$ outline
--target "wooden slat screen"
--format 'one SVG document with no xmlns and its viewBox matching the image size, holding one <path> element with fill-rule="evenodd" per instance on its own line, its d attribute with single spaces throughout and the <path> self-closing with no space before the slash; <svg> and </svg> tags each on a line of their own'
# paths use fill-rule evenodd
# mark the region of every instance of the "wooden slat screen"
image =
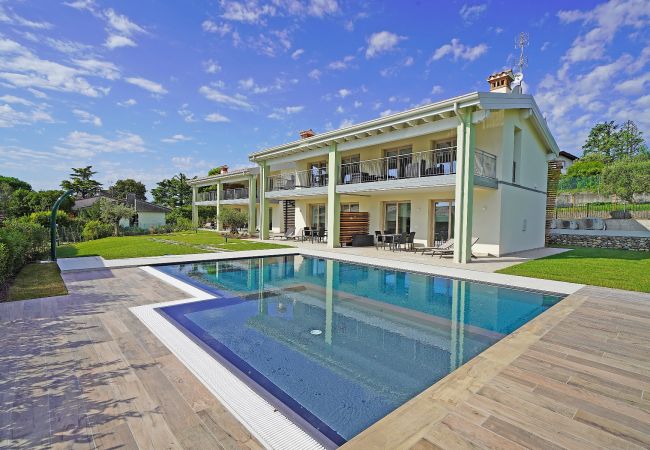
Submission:
<svg viewBox="0 0 650 450">
<path fill-rule="evenodd" d="M 347 245 L 351 244 L 353 235 L 362 234 L 368 235 L 369 231 L 369 212 L 340 212 L 340 241 L 341 245 Z"/>
<path fill-rule="evenodd" d="M 554 213 L 557 195 L 557 190 L 561 172 L 561 161 L 554 160 L 548 162 L 547 179 L 547 196 L 546 209 L 545 232 L 545 239 L 547 246 L 548 244 L 551 222 L 554 216 Z"/>
</svg>

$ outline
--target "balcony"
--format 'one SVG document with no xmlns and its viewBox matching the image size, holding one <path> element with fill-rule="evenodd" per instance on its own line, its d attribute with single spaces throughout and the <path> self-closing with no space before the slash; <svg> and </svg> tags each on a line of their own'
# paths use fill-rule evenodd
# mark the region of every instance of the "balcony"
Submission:
<svg viewBox="0 0 650 450">
<path fill-rule="evenodd" d="M 267 192 L 290 190 L 308 188 L 322 188 L 328 186 L 328 179 L 327 168 L 314 168 L 309 170 L 290 172 L 272 176 L 267 179 Z"/>
<path fill-rule="evenodd" d="M 249 188 L 235 188 L 233 189 L 227 189 L 223 190 L 222 195 L 222 200 L 227 200 L 248 199 L 249 195 Z"/>
<path fill-rule="evenodd" d="M 209 191 L 205 192 L 199 192 L 197 195 L 196 201 L 197 203 L 202 202 L 216 202 L 217 200 L 217 192 L 215 191 Z"/>
</svg>

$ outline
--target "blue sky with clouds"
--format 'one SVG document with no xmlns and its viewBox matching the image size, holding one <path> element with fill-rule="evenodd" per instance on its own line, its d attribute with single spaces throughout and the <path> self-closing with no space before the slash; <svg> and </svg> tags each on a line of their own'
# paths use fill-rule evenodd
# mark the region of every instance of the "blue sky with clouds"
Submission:
<svg viewBox="0 0 650 450">
<path fill-rule="evenodd" d="M 0 1 L 0 173 L 27 180 L 36 188 L 55 188 L 73 166 L 93 165 L 104 184 L 129 176 L 154 187 L 156 181 L 182 171 L 191 176 L 205 174 L 209 168 L 225 162 L 232 167 L 248 166 L 247 153 L 295 139 L 300 129 L 328 130 L 464 93 L 487 90 L 486 76 L 513 64 L 515 36 L 522 30 L 530 33 L 529 66 L 524 72 L 528 91 L 535 95 L 561 148 L 577 153 L 591 125 L 599 120 L 635 120 L 647 136 L 650 132 L 650 0 L 511 2 L 493 0 L 473 2 L 297 0 L 256 1 L 142 0 L 130 2 L 79 0 Z"/>
</svg>

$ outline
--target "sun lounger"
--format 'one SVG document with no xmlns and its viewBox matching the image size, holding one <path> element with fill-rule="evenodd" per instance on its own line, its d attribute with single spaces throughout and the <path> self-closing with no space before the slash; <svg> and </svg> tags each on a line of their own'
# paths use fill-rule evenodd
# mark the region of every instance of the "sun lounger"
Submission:
<svg viewBox="0 0 650 450">
<path fill-rule="evenodd" d="M 439 254 L 441 259 L 443 255 L 453 255 L 454 251 L 453 244 L 453 242 L 451 248 L 432 250 L 432 256 L 437 254 L 438 256 Z M 474 248 L 472 247 L 478 242 L 479 238 L 477 237 L 472 237 L 470 248 Z M 474 257 L 473 253 L 471 257 Z"/>
<path fill-rule="evenodd" d="M 453 251 L 454 239 L 449 239 L 442 244 L 438 246 L 420 247 L 415 249 L 415 253 L 419 252 L 417 251 L 422 251 L 422 254 L 437 250 L 443 250 L 451 248 Z"/>
</svg>

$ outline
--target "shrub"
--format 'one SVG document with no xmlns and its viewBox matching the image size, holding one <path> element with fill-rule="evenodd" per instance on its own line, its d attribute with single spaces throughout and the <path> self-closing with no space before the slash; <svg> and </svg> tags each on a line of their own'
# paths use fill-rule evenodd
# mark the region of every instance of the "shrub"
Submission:
<svg viewBox="0 0 650 450">
<path fill-rule="evenodd" d="M 183 217 L 178 217 L 180 218 L 177 218 L 175 223 L 173 226 L 173 230 L 178 232 L 179 231 L 186 231 L 191 230 L 194 228 L 191 220 Z"/>
<path fill-rule="evenodd" d="M 638 158 L 620 160 L 607 166 L 603 172 L 603 187 L 607 193 L 616 194 L 628 202 L 632 202 L 634 194 L 643 194 L 650 193 L 650 160 L 642 157 Z"/>
<path fill-rule="evenodd" d="M 21 221 L 14 220 L 6 222 L 0 229 L 0 284 L 4 283 L 13 276 L 27 263 L 37 258 L 47 249 L 48 239 L 48 230 L 37 224 Z"/>
<path fill-rule="evenodd" d="M 567 176 L 572 177 L 586 177 L 596 175 L 600 175 L 605 167 L 605 163 L 601 160 L 589 159 L 591 160 L 579 160 L 572 165 L 567 169 Z"/>
<path fill-rule="evenodd" d="M 84 240 L 92 240 L 110 236 L 113 234 L 113 229 L 112 225 L 104 223 L 100 221 L 96 220 L 89 220 L 85 225 L 82 232 L 82 236 Z"/>
<path fill-rule="evenodd" d="M 220 210 L 219 218 L 221 223 L 225 228 L 229 228 L 233 233 L 237 233 L 238 229 L 243 228 L 248 222 L 248 216 L 247 212 L 232 208 L 225 207 Z"/>
<path fill-rule="evenodd" d="M 51 211 L 40 211 L 38 212 L 33 212 L 27 217 L 30 222 L 38 224 L 48 229 L 50 225 L 50 221 Z M 56 222 L 59 227 L 63 226 L 64 227 L 70 226 L 73 220 L 63 211 L 59 210 L 57 213 Z"/>
</svg>

